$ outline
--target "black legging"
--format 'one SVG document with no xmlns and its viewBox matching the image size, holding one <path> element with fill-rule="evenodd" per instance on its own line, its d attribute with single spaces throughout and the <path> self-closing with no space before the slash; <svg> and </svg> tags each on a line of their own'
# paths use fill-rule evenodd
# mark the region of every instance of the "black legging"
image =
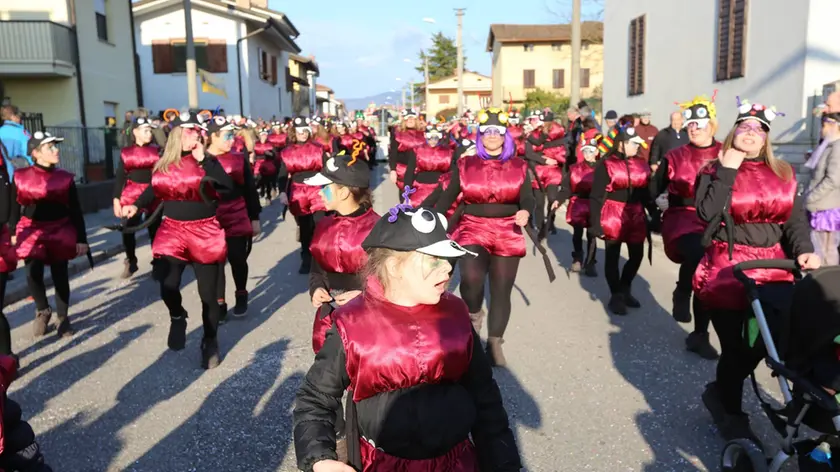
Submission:
<svg viewBox="0 0 840 472">
<path fill-rule="evenodd" d="M 745 321 L 751 315 L 749 311 L 739 311 L 706 309 L 706 313 L 710 318 L 719 339 L 721 347 L 721 354 L 717 365 L 716 378 L 717 389 L 720 395 L 720 401 L 728 414 L 742 414 L 741 408 L 743 389 L 743 382 L 755 369 L 764 357 L 765 351 L 760 338 L 754 347 L 750 347 L 742 335 Z M 699 304 L 695 304 L 696 311 Z"/>
<path fill-rule="evenodd" d="M 484 298 L 484 289 L 485 279 L 489 273 L 490 287 L 490 295 L 488 315 L 488 337 L 502 337 L 510 320 L 511 310 L 511 296 L 520 261 L 520 257 L 506 257 L 491 255 L 484 247 L 477 245 L 466 245 L 466 249 L 477 253 L 478 257 L 463 257 L 460 261 L 460 272 L 461 276 L 460 291 L 461 297 L 467 305 L 470 313 L 477 313 L 481 310 Z"/>
<path fill-rule="evenodd" d="M 127 259 L 131 262 L 135 263 L 137 262 L 136 251 L 136 237 L 134 233 L 122 233 L 122 239 Z M 126 225 L 130 227 L 135 227 L 141 224 L 143 217 L 143 213 L 138 212 L 135 216 L 127 220 Z M 149 234 L 150 244 L 154 241 L 155 234 L 160 224 L 160 217 L 155 222 L 151 223 L 147 230 Z"/>
<path fill-rule="evenodd" d="M 247 293 L 247 283 L 249 268 L 247 261 L 252 245 L 252 238 L 247 236 L 227 237 L 227 259 L 231 266 L 231 270 L 237 293 Z M 224 265 L 219 271 L 217 281 L 217 299 L 220 301 L 225 301 L 226 281 Z"/>
<path fill-rule="evenodd" d="M 50 265 L 50 269 L 53 281 L 53 285 L 55 290 L 56 311 L 58 317 L 65 317 L 68 315 L 70 291 L 68 265 L 68 261 L 62 261 Z M 27 284 L 31 295 L 35 303 L 37 311 L 49 309 L 49 302 L 47 296 L 47 290 L 44 280 L 44 270 L 45 266 L 43 262 L 36 260 L 26 260 L 25 264 L 27 272 Z"/>
<path fill-rule="evenodd" d="M 546 205 L 546 193 L 539 189 L 534 189 L 535 202 L 534 217 L 533 215 L 534 221 L 533 222 L 535 227 L 540 228 L 545 221 L 546 213 L 545 209 Z"/>
<path fill-rule="evenodd" d="M 578 226 L 573 226 L 573 249 L 574 251 L 572 255 L 574 261 L 584 263 L 584 265 L 589 265 L 595 262 L 596 249 L 597 245 L 597 238 L 592 235 L 590 230 L 586 229 L 586 235 L 587 241 L 586 248 L 586 252 L 584 252 L 583 241 L 584 227 Z"/>
<path fill-rule="evenodd" d="M 679 276 L 677 283 L 677 288 L 682 291 L 689 293 L 693 291 L 692 282 L 694 274 L 698 265 L 702 259 L 705 253 L 705 249 L 702 244 L 702 234 L 692 233 L 680 237 L 677 241 L 677 247 L 683 257 L 683 261 L 680 265 Z M 707 311 L 699 309 L 695 296 L 693 305 L 694 309 L 694 332 L 701 333 L 707 333 L 710 321 Z"/>
<path fill-rule="evenodd" d="M 324 215 L 324 212 L 320 211 L 312 214 L 295 217 L 295 219 L 300 231 L 300 240 L 302 257 L 307 260 L 310 256 L 310 246 L 313 236 L 316 222 Z"/>
<path fill-rule="evenodd" d="M 262 198 L 269 198 L 272 190 L 277 187 L 277 176 L 268 176 L 258 175 L 256 178 L 256 184 L 259 196 Z"/>
<path fill-rule="evenodd" d="M 179 318 L 185 315 L 185 311 L 182 305 L 182 298 L 180 288 L 183 271 L 188 264 L 192 265 L 195 275 L 202 306 L 202 317 L 205 339 L 211 339 L 216 337 L 219 320 L 221 316 L 221 309 L 217 301 L 217 288 L 218 272 L 223 268 L 223 264 L 204 264 L 190 263 L 168 256 L 160 259 L 156 269 L 160 271 L 160 277 L 161 297 L 169 310 L 171 318 Z"/>
<path fill-rule="evenodd" d="M 622 242 L 618 241 L 605 241 L 605 254 L 604 273 L 609 287 L 612 294 L 623 293 L 630 290 L 631 285 L 641 265 L 644 255 L 644 243 L 627 244 L 629 258 L 625 264 L 619 276 L 619 262 Z"/>
<path fill-rule="evenodd" d="M 5 296 L 8 277 L 8 273 L 0 273 L 0 354 L 7 355 L 12 353 L 11 344 L 10 325 L 2 309 L 5 305 Z"/>
</svg>

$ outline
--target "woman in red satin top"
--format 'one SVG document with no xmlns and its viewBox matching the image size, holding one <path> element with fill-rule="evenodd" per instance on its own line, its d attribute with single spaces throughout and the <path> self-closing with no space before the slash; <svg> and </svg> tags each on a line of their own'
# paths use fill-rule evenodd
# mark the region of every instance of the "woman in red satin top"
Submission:
<svg viewBox="0 0 840 472">
<path fill-rule="evenodd" d="M 258 132 L 258 140 L 254 146 L 254 152 L 255 156 L 253 172 L 256 180 L 256 184 L 260 197 L 265 199 L 266 206 L 271 204 L 272 193 L 279 188 L 285 189 L 285 181 L 278 188 L 278 174 L 282 173 L 283 179 L 285 180 L 285 168 L 281 169 L 277 166 L 281 164 L 276 160 L 277 152 L 274 146 L 269 140 L 269 130 L 263 129 Z"/>
<path fill-rule="evenodd" d="M 44 267 L 49 265 L 56 294 L 55 298 L 58 324 L 57 336 L 71 336 L 73 332 L 69 318 L 69 306 L 70 290 L 68 265 L 69 261 L 88 252 L 85 223 L 74 180 L 74 174 L 57 167 L 59 160 L 59 150 L 56 144 L 64 140 L 44 132 L 35 132 L 28 144 L 28 153 L 33 157 L 34 165 L 17 170 L 14 174 L 14 201 L 11 210 L 10 227 L 16 227 L 14 240 L 17 258 L 25 261 L 27 275 L 27 285 L 37 308 L 32 330 L 36 337 L 43 336 L 47 331 L 52 312 L 47 296 L 44 281 Z M 12 261 L 5 259 L 6 265 Z"/>
<path fill-rule="evenodd" d="M 396 471 L 409 472 L 511 472 L 521 470 L 520 458 L 499 391 L 464 302 L 446 291 L 452 268 L 450 261 L 470 252 L 447 237 L 445 216 L 430 210 L 401 203 L 378 221 L 361 246 L 369 253 L 364 292 L 334 312 L 334 322 L 297 395 L 294 417 L 294 440 L 299 469 L 308 472 Z M 335 413 L 346 390 L 348 394 L 347 435 L 347 463 L 339 462 L 336 450 Z"/>
<path fill-rule="evenodd" d="M 416 190 L 411 197 L 412 201 L 422 202 L 438 187 L 440 175 L 450 171 L 453 160 L 453 150 L 449 145 L 440 143 L 444 132 L 434 125 L 428 125 L 424 134 L 426 142 L 422 145 L 409 150 L 405 153 L 406 169 L 404 180 L 406 186 L 411 187 Z"/>
<path fill-rule="evenodd" d="M 406 109 L 401 112 L 401 124 L 397 127 L 395 126 L 391 133 L 390 139 L 388 159 L 390 171 L 389 176 L 390 181 L 396 185 L 402 193 L 404 185 L 404 177 L 406 170 L 406 152 L 425 143 L 424 131 L 418 118 L 417 112 L 413 109 Z"/>
<path fill-rule="evenodd" d="M 528 118 L 529 127 L 534 129 L 524 136 L 524 157 L 535 174 L 532 184 L 536 200 L 533 224 L 540 229 L 545 222 L 546 215 L 547 193 L 549 186 L 559 186 L 562 180 L 563 169 L 566 162 L 565 131 L 561 125 L 549 119 L 541 111 L 535 110 Z M 553 221 L 549 222 L 552 234 L 556 233 Z"/>
<path fill-rule="evenodd" d="M 501 109 L 493 108 L 479 112 L 479 133 L 475 155 L 461 157 L 452 166 L 449 185 L 442 193 L 435 206 L 438 212 L 446 212 L 460 195 L 464 209 L 463 214 L 453 229 L 452 236 L 458 243 L 479 254 L 477 258 L 465 258 L 460 261 L 460 293 L 470 310 L 476 331 L 480 331 L 485 314 L 483 310 L 485 280 L 489 277 L 490 289 L 487 348 L 494 366 L 506 366 L 506 360 L 502 350 L 503 336 L 510 319 L 511 309 L 511 295 L 521 259 L 526 253 L 525 238 L 522 227 L 526 225 L 534 204 L 531 173 L 526 162 L 515 156 L 515 145 L 511 136 L 506 132 L 507 116 Z"/>
<path fill-rule="evenodd" d="M 152 168 L 158 160 L 161 149 L 152 143 L 152 124 L 151 119 L 144 117 L 136 117 L 132 123 L 131 131 L 129 135 L 132 144 L 121 149 L 119 165 L 115 174 L 113 208 L 115 217 L 122 217 L 122 206 L 132 204 L 141 193 L 150 185 Z M 128 278 L 138 270 L 136 254 L 136 238 L 134 233 L 122 232 L 122 239 L 126 254 L 125 267 L 121 278 Z M 160 221 L 155 221 L 148 226 L 149 237 L 152 242 Z M 142 213 L 138 213 L 134 218 L 126 222 L 126 226 L 136 226 L 141 223 Z"/>
<path fill-rule="evenodd" d="M 151 184 L 133 205 L 123 206 L 123 215 L 129 219 L 138 212 L 138 208 L 146 208 L 156 200 L 161 202 L 163 219 L 151 249 L 156 262 L 152 275 L 160 282 L 161 296 L 169 311 L 170 325 L 167 343 L 169 348 L 176 351 L 184 349 L 186 341 L 187 313 L 182 304 L 181 278 L 186 265 L 191 265 L 195 274 L 202 306 L 203 338 L 201 344 L 201 366 L 206 369 L 214 368 L 220 363 L 217 330 L 221 314 L 217 291 L 218 271 L 223 270 L 227 252 L 225 234 L 216 216 L 216 202 L 209 200 L 217 196 L 223 198 L 233 190 L 234 183 L 217 159 L 206 158 L 203 134 L 207 131 L 202 117 L 190 112 L 183 112 L 175 118 L 162 158 L 154 165 Z"/>
<path fill-rule="evenodd" d="M 795 258 L 803 269 L 816 269 L 821 264 L 810 239 L 810 227 L 801 197 L 797 195 L 797 184 L 792 167 L 786 162 L 774 156 L 769 136 L 770 125 L 777 115 L 773 108 L 738 101 L 738 118 L 724 141 L 719 158 L 701 169 L 695 191 L 695 205 L 699 218 L 708 225 L 705 235 L 711 239 L 694 275 L 693 288 L 700 310 L 707 310 L 720 342 L 721 352 L 716 371 L 716 380 L 707 385 L 701 398 L 725 440 L 748 438 L 761 445 L 750 427 L 748 416 L 741 409 L 743 382 L 767 354 L 760 344 L 752 349 L 743 337 L 745 324 L 752 314 L 743 284 L 734 277 L 733 266 L 746 260 Z M 792 282 L 793 276 L 787 270 L 759 269 L 745 272 L 760 285 Z"/>
<path fill-rule="evenodd" d="M 590 227 L 592 234 L 605 240 L 605 253 L 604 274 L 611 293 L 607 308 L 615 315 L 627 315 L 627 307 L 638 308 L 642 305 L 631 293 L 631 286 L 644 258 L 644 243 L 649 233 L 646 209 L 658 219 L 658 214 L 649 192 L 650 167 L 647 161 L 638 157 L 639 146 L 646 144 L 629 123 L 620 123 L 617 127 L 613 146 L 595 167 L 590 195 Z M 619 273 L 619 262 L 622 243 L 627 245 L 628 259 Z"/>
<path fill-rule="evenodd" d="M 698 216 L 694 205 L 695 195 L 694 188 L 700 169 L 716 159 L 722 145 L 714 139 L 718 126 L 716 115 L 716 105 L 706 97 L 698 97 L 684 105 L 683 115 L 686 121 L 684 126 L 688 129 L 689 143 L 671 150 L 661 159 L 654 175 L 651 179 L 651 195 L 657 198 L 660 209 L 665 208 L 662 218 L 661 231 L 666 255 L 672 262 L 680 264 L 678 280 L 672 296 L 672 315 L 677 322 L 686 323 L 691 322 L 692 304 L 692 280 L 696 269 L 705 252 L 702 238 L 706 225 Z M 694 329 L 685 340 L 686 349 L 710 360 L 718 359 L 718 353 L 709 340 L 709 318 L 704 310 L 694 309 Z"/>
<path fill-rule="evenodd" d="M 254 178 L 247 155 L 232 151 L 236 127 L 220 115 L 211 119 L 207 126 L 208 137 L 207 158 L 216 159 L 234 182 L 233 190 L 220 199 L 215 215 L 225 233 L 227 248 L 227 257 L 236 288 L 233 315 L 237 317 L 246 316 L 248 304 L 247 282 L 249 269 L 247 259 L 251 251 L 253 238 L 260 234 L 260 217 L 261 208 Z M 217 285 L 218 301 L 221 306 L 221 320 L 225 319 L 227 313 L 225 272 L 222 268 L 219 272 Z"/>
</svg>

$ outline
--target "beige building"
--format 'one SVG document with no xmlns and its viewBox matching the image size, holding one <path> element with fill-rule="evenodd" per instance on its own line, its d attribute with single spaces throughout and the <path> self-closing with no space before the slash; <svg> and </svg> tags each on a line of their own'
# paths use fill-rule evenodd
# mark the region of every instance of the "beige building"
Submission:
<svg viewBox="0 0 840 472">
<path fill-rule="evenodd" d="M 490 105 L 492 89 L 492 78 L 465 69 L 463 77 L 464 110 L 471 110 L 476 111 Z M 437 117 L 442 110 L 457 108 L 458 102 L 458 80 L 457 76 L 451 76 L 429 84 L 429 102 L 426 107 L 427 117 Z"/>
<path fill-rule="evenodd" d="M 5 98 L 29 113 L 42 113 L 45 126 L 79 126 L 102 127 L 110 118 L 122 124 L 124 112 L 137 107 L 138 97 L 130 7 L 130 2 L 110 0 L 0 0 L 0 79 L 5 87 Z"/>
<path fill-rule="evenodd" d="M 286 71 L 287 77 L 287 90 L 290 91 L 293 115 L 313 116 L 316 108 L 315 103 L 315 92 L 314 90 L 317 86 L 316 80 L 319 75 L 319 68 L 317 63 L 313 57 L 306 57 L 295 54 L 290 54 L 288 64 Z"/>
<path fill-rule="evenodd" d="M 569 25 L 524 25 L 492 24 L 490 29 L 485 50 L 492 53 L 492 103 L 496 106 L 507 105 L 511 99 L 514 105 L 521 105 L 529 91 L 540 89 L 566 96 L 570 95 L 571 49 L 571 31 Z M 582 22 L 581 75 L 580 90 L 582 98 L 590 97 L 603 84 L 603 24 L 599 22 Z"/>
</svg>

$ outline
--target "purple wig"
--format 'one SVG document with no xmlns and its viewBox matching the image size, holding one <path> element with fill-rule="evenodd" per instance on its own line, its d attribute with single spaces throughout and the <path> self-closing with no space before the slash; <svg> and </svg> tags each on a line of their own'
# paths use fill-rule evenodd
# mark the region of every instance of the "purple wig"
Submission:
<svg viewBox="0 0 840 472">
<path fill-rule="evenodd" d="M 501 153 L 497 158 L 503 162 L 504 162 L 516 155 L 516 145 L 510 132 L 506 132 L 504 135 L 504 142 Z M 490 159 L 494 157 L 487 154 L 482 141 L 482 133 L 478 132 L 476 139 L 476 154 L 484 160 Z"/>
</svg>

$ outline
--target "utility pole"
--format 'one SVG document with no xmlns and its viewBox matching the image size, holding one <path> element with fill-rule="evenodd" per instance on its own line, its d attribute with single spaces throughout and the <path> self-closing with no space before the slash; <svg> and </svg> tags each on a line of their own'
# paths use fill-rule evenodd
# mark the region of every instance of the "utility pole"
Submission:
<svg viewBox="0 0 840 472">
<path fill-rule="evenodd" d="M 571 36 L 571 75 L 570 106 L 576 107 L 580 100 L 580 74 L 581 38 L 581 26 L 580 22 L 581 12 L 581 0 L 573 0 L 572 5 Z"/>
<path fill-rule="evenodd" d="M 405 109 L 406 109 L 406 98 L 405 87 L 404 85 L 401 89 L 401 93 L 402 95 L 401 99 L 402 103 L 402 108 Z"/>
<path fill-rule="evenodd" d="M 186 60 L 186 73 L 188 97 L 188 104 L 190 109 L 198 109 L 197 72 L 193 34 L 191 16 L 191 0 L 183 0 L 183 4 L 185 16 Z"/>
<path fill-rule="evenodd" d="M 410 83 L 409 81 L 410 93 L 410 97 L 411 109 L 415 108 L 414 88 L 414 84 L 412 80 Z"/>
<path fill-rule="evenodd" d="M 430 83 L 429 75 L 429 71 L 428 54 L 424 54 L 424 74 L 425 84 L 424 103 L 424 107 L 427 115 L 426 119 L 429 120 L 428 111 L 430 106 L 429 101 L 429 81 Z"/>
<path fill-rule="evenodd" d="M 459 117 L 463 115 L 464 100 L 463 97 L 463 70 L 464 66 L 462 34 L 463 24 L 463 17 L 465 8 L 456 8 L 456 15 L 458 18 L 457 41 L 457 57 L 458 97 L 457 112 Z"/>
</svg>

